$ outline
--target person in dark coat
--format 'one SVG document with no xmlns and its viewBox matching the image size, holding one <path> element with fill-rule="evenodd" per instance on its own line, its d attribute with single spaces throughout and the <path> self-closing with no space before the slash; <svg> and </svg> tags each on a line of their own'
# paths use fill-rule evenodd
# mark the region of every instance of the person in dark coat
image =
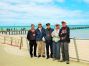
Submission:
<svg viewBox="0 0 89 66">
<path fill-rule="evenodd" d="M 62 55 L 62 61 L 60 62 L 65 62 L 66 60 L 66 64 L 69 64 L 69 49 L 70 37 L 70 28 L 67 26 L 65 21 L 62 21 L 62 28 L 60 30 L 59 37 L 60 35 L 60 40 L 61 44 L 59 45 L 61 45 Z"/>
<path fill-rule="evenodd" d="M 32 57 L 34 56 L 34 57 L 37 57 L 37 55 L 36 55 L 37 44 L 36 44 L 36 30 L 35 30 L 34 24 L 31 24 L 31 29 L 28 31 L 27 38 L 29 42 L 29 46 L 30 46 L 30 55 Z M 34 48 L 34 52 L 33 52 L 33 48 Z M 34 53 L 34 54 L 33 54 Z"/>
<path fill-rule="evenodd" d="M 52 58 L 53 57 L 53 53 L 52 44 L 53 43 L 51 34 L 53 31 L 54 30 L 50 27 L 50 23 L 47 23 L 46 26 L 47 28 L 45 30 L 45 36 L 46 48 L 46 52 L 47 58 L 48 60 L 50 56 Z M 49 52 L 49 47 L 50 49 L 50 55 Z"/>
</svg>

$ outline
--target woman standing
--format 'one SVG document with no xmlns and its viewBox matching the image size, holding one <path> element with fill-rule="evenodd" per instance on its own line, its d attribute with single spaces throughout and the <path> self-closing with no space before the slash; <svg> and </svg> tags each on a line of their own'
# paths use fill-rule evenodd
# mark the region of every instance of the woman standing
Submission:
<svg viewBox="0 0 89 66">
<path fill-rule="evenodd" d="M 59 43 L 60 39 L 59 36 L 60 28 L 59 24 L 56 24 L 55 29 L 52 33 L 53 41 L 53 60 L 58 60 L 59 62 L 60 58 L 60 41 Z"/>
</svg>

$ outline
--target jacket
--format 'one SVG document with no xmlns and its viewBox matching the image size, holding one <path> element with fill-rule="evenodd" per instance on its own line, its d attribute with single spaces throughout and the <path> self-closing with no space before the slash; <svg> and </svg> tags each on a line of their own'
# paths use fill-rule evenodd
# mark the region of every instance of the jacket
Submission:
<svg viewBox="0 0 89 66">
<path fill-rule="evenodd" d="M 41 32 L 38 27 L 36 30 L 36 41 L 42 41 L 42 39 L 45 35 L 45 30 L 42 26 Z"/>
<path fill-rule="evenodd" d="M 52 35 L 51 35 L 53 31 L 53 29 L 51 28 L 49 29 L 45 29 L 45 40 L 47 41 L 48 40 L 52 40 Z"/>
<path fill-rule="evenodd" d="M 32 32 L 33 31 L 29 30 L 27 35 L 27 39 L 30 41 L 31 40 L 36 40 L 36 35 L 36 31 Z M 35 35 L 35 36 L 33 35 L 34 33 Z"/>
<path fill-rule="evenodd" d="M 66 42 L 70 43 L 70 29 L 67 25 L 64 29 L 64 27 L 62 27 L 59 33 L 60 39 L 61 37 L 60 41 L 62 42 Z"/>
</svg>

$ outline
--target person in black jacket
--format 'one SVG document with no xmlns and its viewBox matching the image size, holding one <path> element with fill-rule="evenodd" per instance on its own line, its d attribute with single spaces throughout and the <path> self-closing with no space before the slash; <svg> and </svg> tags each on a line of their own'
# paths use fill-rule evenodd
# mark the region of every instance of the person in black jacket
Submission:
<svg viewBox="0 0 89 66">
<path fill-rule="evenodd" d="M 46 52 L 47 58 L 48 60 L 50 56 L 51 57 L 52 59 L 53 55 L 53 49 L 52 48 L 53 44 L 52 46 L 53 43 L 51 34 L 53 31 L 54 30 L 50 27 L 50 23 L 47 23 L 46 26 L 47 28 L 45 30 L 45 38 L 46 42 L 45 40 L 46 44 Z M 50 49 L 50 55 L 49 54 L 49 47 Z"/>
<path fill-rule="evenodd" d="M 34 24 L 31 24 L 31 29 L 28 31 L 27 38 L 29 42 L 30 50 L 30 56 L 33 57 L 33 46 L 34 48 L 34 57 L 38 57 L 36 55 L 36 50 L 37 46 L 36 41 L 36 31 L 34 27 Z"/>
<path fill-rule="evenodd" d="M 62 27 L 59 34 L 60 38 L 61 45 L 60 43 L 61 47 L 62 53 L 62 61 L 60 62 L 65 62 L 66 60 L 66 64 L 69 64 L 69 49 L 70 37 L 70 28 L 67 26 L 65 21 L 62 21 Z"/>
</svg>

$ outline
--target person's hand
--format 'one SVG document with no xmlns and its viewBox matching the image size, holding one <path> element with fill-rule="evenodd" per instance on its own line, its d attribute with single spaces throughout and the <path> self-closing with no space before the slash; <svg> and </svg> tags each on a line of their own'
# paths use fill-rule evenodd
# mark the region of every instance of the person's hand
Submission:
<svg viewBox="0 0 89 66">
<path fill-rule="evenodd" d="M 50 36 L 49 33 L 48 36 Z"/>
<path fill-rule="evenodd" d="M 35 34 L 32 35 L 35 36 Z"/>
</svg>

